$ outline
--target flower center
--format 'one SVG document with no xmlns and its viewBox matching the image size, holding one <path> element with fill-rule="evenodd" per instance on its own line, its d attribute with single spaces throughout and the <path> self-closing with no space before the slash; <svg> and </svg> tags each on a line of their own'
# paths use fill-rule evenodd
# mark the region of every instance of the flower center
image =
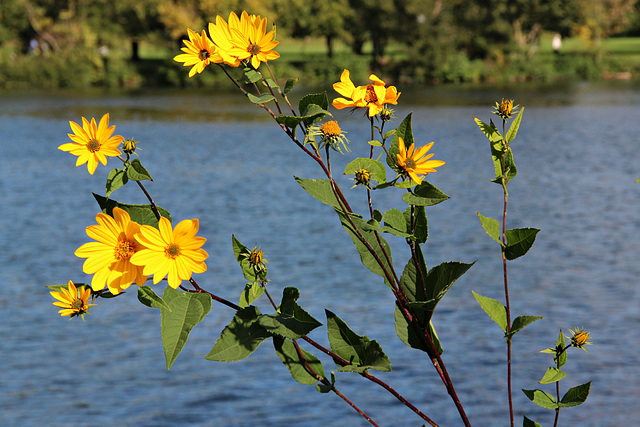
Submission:
<svg viewBox="0 0 640 427">
<path fill-rule="evenodd" d="M 87 148 L 91 153 L 99 151 L 101 146 L 100 142 L 95 139 L 90 139 L 86 145 Z"/>
<path fill-rule="evenodd" d="M 75 299 L 74 299 L 70 305 L 71 308 L 75 310 L 80 310 L 84 305 L 84 301 L 81 299 L 77 298 Z"/>
<path fill-rule="evenodd" d="M 321 126 L 321 132 L 326 136 L 338 136 L 340 135 L 342 131 L 337 122 L 332 120 L 325 123 Z"/>
<path fill-rule="evenodd" d="M 251 55 L 255 55 L 259 53 L 260 53 L 261 50 L 259 45 L 255 44 L 251 44 L 247 49 L 247 53 L 248 51 Z"/>
<path fill-rule="evenodd" d="M 414 169 L 415 169 L 416 165 L 415 161 L 411 158 L 407 158 L 405 161 L 405 167 L 404 165 L 405 170 Z"/>
<path fill-rule="evenodd" d="M 181 253 L 180 247 L 179 245 L 175 243 L 170 243 L 165 249 L 165 253 L 169 258 L 174 259 L 178 257 Z"/>
<path fill-rule="evenodd" d="M 378 99 L 374 89 L 373 85 L 367 85 L 366 90 L 365 96 L 364 97 L 364 101 L 367 103 L 374 103 L 378 101 Z"/>
<path fill-rule="evenodd" d="M 207 60 L 210 56 L 210 52 L 204 49 L 199 52 L 198 56 L 201 61 Z"/>
<path fill-rule="evenodd" d="M 370 175 L 369 171 L 365 169 L 360 169 L 362 170 L 358 170 L 355 174 L 356 181 L 359 183 L 365 184 L 369 183 L 370 179 Z"/>
<path fill-rule="evenodd" d="M 119 240 L 114 249 L 114 258 L 119 261 L 128 261 L 135 252 L 133 247 L 133 243 L 127 240 Z"/>
</svg>

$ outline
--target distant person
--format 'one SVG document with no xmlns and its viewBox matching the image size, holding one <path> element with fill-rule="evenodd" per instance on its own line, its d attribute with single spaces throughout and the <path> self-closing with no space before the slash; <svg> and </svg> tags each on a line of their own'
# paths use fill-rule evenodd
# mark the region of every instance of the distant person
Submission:
<svg viewBox="0 0 640 427">
<path fill-rule="evenodd" d="M 552 41 L 552 48 L 554 52 L 554 54 L 559 54 L 559 52 L 562 46 L 562 39 L 560 34 L 556 33 L 553 38 Z"/>
</svg>

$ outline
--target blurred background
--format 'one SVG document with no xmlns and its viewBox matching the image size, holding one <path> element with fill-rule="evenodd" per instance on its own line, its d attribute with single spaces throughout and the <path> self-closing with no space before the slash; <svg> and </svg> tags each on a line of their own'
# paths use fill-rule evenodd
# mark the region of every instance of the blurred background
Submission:
<svg viewBox="0 0 640 427">
<path fill-rule="evenodd" d="M 0 9 L 0 88 L 108 87 L 135 88 L 143 87 L 229 85 L 222 77 L 210 72 L 191 80 L 173 61 L 189 28 L 199 32 L 218 15 L 227 18 L 230 11 L 246 11 L 268 17 L 268 25 L 277 24 L 278 50 L 283 57 L 273 64 L 280 76 L 303 77 L 307 85 L 321 85 L 334 81 L 343 68 L 350 68 L 353 78 L 364 78 L 372 71 L 384 76 L 386 81 L 421 84 L 428 83 L 499 82 L 531 80 L 544 81 L 575 79 L 628 79 L 640 72 L 640 17 L 637 0 L 328 0 L 320 2 L 300 0 L 45 0 L 3 0 Z"/>
</svg>

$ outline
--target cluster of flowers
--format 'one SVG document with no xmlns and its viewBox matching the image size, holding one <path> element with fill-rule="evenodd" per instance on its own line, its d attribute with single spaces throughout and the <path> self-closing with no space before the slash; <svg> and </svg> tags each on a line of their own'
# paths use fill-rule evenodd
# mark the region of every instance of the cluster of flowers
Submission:
<svg viewBox="0 0 640 427">
<path fill-rule="evenodd" d="M 223 63 L 236 68 L 245 61 L 249 61 L 253 68 L 258 69 L 261 63 L 279 58 L 280 54 L 272 50 L 280 43 L 274 40 L 275 30 L 266 32 L 267 19 L 243 11 L 240 18 L 232 11 L 229 16 L 228 22 L 218 15 L 215 24 L 209 23 L 209 37 L 204 30 L 199 34 L 188 28 L 189 40 L 184 41 L 183 54 L 178 55 L 173 59 L 178 62 L 182 62 L 185 67 L 192 66 L 189 77 L 202 72 L 206 66 L 212 63 Z"/>
<path fill-rule="evenodd" d="M 200 227 L 198 219 L 182 220 L 174 229 L 167 218 L 159 217 L 158 228 L 136 223 L 125 210 L 115 207 L 112 216 L 102 213 L 96 215 L 97 224 L 86 228 L 87 235 L 95 240 L 83 245 L 75 251 L 75 255 L 86 260 L 83 266 L 84 273 L 93 275 L 91 287 L 95 293 L 106 288 L 115 295 L 126 289 L 134 282 L 140 286 L 152 275 L 154 285 L 166 277 L 170 286 L 177 289 L 183 280 L 190 280 L 192 273 L 204 273 L 207 268 L 205 261 L 209 255 L 201 248 L 207 239 L 195 235 Z M 81 126 L 74 122 L 69 122 L 74 134 L 68 134 L 73 142 L 62 145 L 58 148 L 78 156 L 76 166 L 87 163 L 88 171 L 93 174 L 99 162 L 106 164 L 106 156 L 120 156 L 118 146 L 125 139 L 120 135 L 112 136 L 116 126 L 109 126 L 109 115 L 105 114 L 97 125 L 93 117 L 90 122 L 83 117 Z M 78 288 L 70 281 L 67 289 L 62 288 L 59 292 L 50 292 L 58 301 L 53 304 L 63 309 L 58 312 L 63 316 L 83 315 L 89 307 L 90 289 Z"/>
</svg>

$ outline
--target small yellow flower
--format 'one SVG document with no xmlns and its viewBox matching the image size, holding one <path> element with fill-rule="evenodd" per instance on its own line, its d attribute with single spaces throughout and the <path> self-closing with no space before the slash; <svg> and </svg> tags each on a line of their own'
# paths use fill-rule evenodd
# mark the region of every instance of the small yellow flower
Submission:
<svg viewBox="0 0 640 427">
<path fill-rule="evenodd" d="M 341 76 L 340 81 L 333 85 L 334 90 L 345 98 L 335 98 L 332 103 L 335 108 L 342 109 L 350 107 L 359 108 L 368 108 L 368 115 L 372 117 L 378 114 L 382 111 L 384 104 L 396 104 L 400 94 L 394 86 L 386 87 L 384 82 L 372 73 L 369 78 L 373 83 L 363 86 L 356 87 L 351 80 L 349 70 L 345 69 Z"/>
<path fill-rule="evenodd" d="M 349 141 L 344 134 L 337 121 L 331 120 L 326 122 L 320 126 L 316 125 L 310 126 L 308 129 L 308 135 L 313 138 L 318 135 L 321 138 L 319 146 L 321 148 L 328 146 L 341 153 L 343 147 L 346 151 L 350 151 L 347 145 Z"/>
<path fill-rule="evenodd" d="M 436 172 L 435 168 L 444 165 L 445 161 L 435 160 L 429 160 L 433 155 L 433 153 L 427 155 L 427 153 L 435 142 L 432 142 L 414 152 L 414 144 L 412 144 L 407 151 L 403 139 L 399 137 L 398 147 L 400 152 L 396 155 L 398 166 L 417 184 L 421 184 L 423 178 L 417 175 L 425 175 L 429 173 Z"/>
<path fill-rule="evenodd" d="M 124 140 L 123 145 L 123 149 L 124 153 L 130 156 L 131 154 L 135 153 L 135 151 L 137 147 L 138 142 L 135 141 L 133 137 L 130 139 Z"/>
<path fill-rule="evenodd" d="M 67 136 L 74 142 L 60 145 L 58 149 L 69 152 L 74 155 L 78 156 L 76 163 L 77 166 L 87 163 L 87 167 L 90 174 L 94 174 L 99 162 L 106 166 L 107 160 L 106 156 L 116 157 L 122 153 L 117 148 L 124 138 L 119 135 L 111 136 L 115 130 L 115 126 L 109 127 L 109 114 L 107 113 L 101 119 L 98 125 L 93 117 L 90 122 L 82 116 L 82 127 L 77 123 L 70 121 L 70 126 L 74 133 Z"/>
<path fill-rule="evenodd" d="M 181 49 L 185 53 L 177 55 L 173 59 L 177 62 L 182 62 L 184 67 L 192 66 L 188 76 L 193 77 L 196 73 L 201 73 L 209 63 L 219 63 L 223 62 L 222 58 L 216 51 L 216 47 L 203 30 L 201 35 L 188 28 L 189 41 L 184 40 L 185 47 Z"/>
<path fill-rule="evenodd" d="M 248 256 L 249 263 L 256 273 L 259 274 L 267 270 L 265 264 L 269 262 L 264 257 L 265 252 L 255 246 Z"/>
<path fill-rule="evenodd" d="M 147 278 L 143 273 L 143 268 L 131 263 L 132 256 L 143 247 L 135 239 L 134 235 L 138 233 L 141 225 L 131 220 L 130 215 L 116 206 L 113 210 L 113 217 L 103 213 L 96 214 L 97 225 L 87 226 L 86 231 L 87 235 L 96 241 L 84 244 L 75 251 L 75 255 L 81 258 L 87 258 L 83 266 L 83 271 L 88 274 L 94 274 L 91 284 L 92 289 L 97 292 L 107 286 L 110 292 L 115 295 L 126 289 L 135 281 L 139 286 L 143 285 Z"/>
<path fill-rule="evenodd" d="M 70 319 L 79 315 L 84 321 L 84 315 L 93 304 L 88 304 L 91 294 L 91 290 L 87 287 L 81 286 L 78 290 L 72 281 L 69 281 L 67 288 L 60 288 L 60 291 L 51 291 L 50 293 L 57 301 L 53 302 L 53 305 L 62 308 L 62 309 L 58 311 L 62 316 L 70 316 Z"/>
<path fill-rule="evenodd" d="M 508 100 L 502 99 L 499 105 L 496 101 L 496 104 L 494 114 L 495 114 L 504 119 L 504 120 L 509 119 L 518 107 L 519 105 L 513 106 L 513 100 Z"/>
<path fill-rule="evenodd" d="M 352 179 L 355 181 L 355 185 L 352 188 L 356 186 L 361 186 L 363 185 L 368 188 L 370 187 L 370 172 L 366 169 L 362 168 L 364 169 L 360 169 L 355 172 L 355 178 Z"/>
<path fill-rule="evenodd" d="M 571 337 L 567 336 L 571 341 L 570 346 L 583 349 L 586 353 L 587 350 L 583 347 L 586 345 L 592 345 L 592 343 L 588 341 L 590 337 L 589 332 L 585 332 L 583 328 L 576 327 L 575 330 L 568 329 L 571 334 Z"/>
<path fill-rule="evenodd" d="M 157 229 L 147 225 L 140 226 L 140 231 L 135 237 L 143 248 L 132 255 L 130 262 L 143 268 L 143 275 L 154 275 L 153 281 L 154 285 L 168 275 L 168 284 L 175 289 L 181 284 L 182 280 L 189 280 L 193 273 L 202 273 L 208 270 L 204 262 L 208 255 L 201 247 L 206 241 L 204 237 L 195 236 L 198 231 L 199 225 L 198 219 L 182 220 L 173 230 L 171 223 L 167 218 L 161 217 Z"/>
</svg>

